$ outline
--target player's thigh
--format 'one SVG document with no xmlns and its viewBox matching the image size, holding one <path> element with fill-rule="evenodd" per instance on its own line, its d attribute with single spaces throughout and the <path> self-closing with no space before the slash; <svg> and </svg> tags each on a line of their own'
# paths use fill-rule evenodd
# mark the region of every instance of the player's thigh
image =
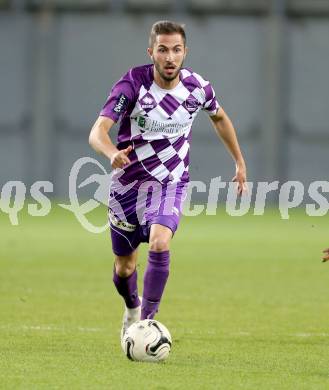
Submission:
<svg viewBox="0 0 329 390">
<path fill-rule="evenodd" d="M 128 259 L 133 258 L 133 253 L 137 248 L 140 243 L 139 230 L 139 225 L 137 217 L 134 211 L 133 205 L 135 201 L 136 194 L 133 192 L 125 197 L 127 198 L 121 197 L 113 191 L 109 204 L 109 217 L 112 246 L 112 250 L 116 257 L 123 259 L 120 263 L 124 262 L 124 259 Z"/>
<path fill-rule="evenodd" d="M 173 234 L 172 230 L 169 227 L 156 223 L 151 224 L 149 242 L 150 250 L 160 252 L 169 250 L 170 244 Z"/>
</svg>

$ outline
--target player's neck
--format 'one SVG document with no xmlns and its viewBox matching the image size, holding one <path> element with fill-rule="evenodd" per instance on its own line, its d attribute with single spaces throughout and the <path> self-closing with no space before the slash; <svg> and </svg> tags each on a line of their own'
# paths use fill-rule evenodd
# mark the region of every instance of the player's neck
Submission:
<svg viewBox="0 0 329 390">
<path fill-rule="evenodd" d="M 180 80 L 179 73 L 175 79 L 168 81 L 163 79 L 155 68 L 155 66 L 153 71 L 154 73 L 154 80 L 157 85 L 162 89 L 167 89 L 169 90 L 174 88 L 179 84 Z"/>
</svg>

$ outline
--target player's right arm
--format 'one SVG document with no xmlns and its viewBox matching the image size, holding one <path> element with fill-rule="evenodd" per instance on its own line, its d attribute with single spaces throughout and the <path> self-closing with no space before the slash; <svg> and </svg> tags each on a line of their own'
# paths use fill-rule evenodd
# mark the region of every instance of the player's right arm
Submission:
<svg viewBox="0 0 329 390">
<path fill-rule="evenodd" d="M 323 258 L 323 262 L 329 261 L 329 248 L 326 249 L 322 252 L 326 254 L 325 255 Z"/>
<path fill-rule="evenodd" d="M 112 127 L 115 123 L 113 119 L 103 116 L 99 116 L 93 126 L 90 132 L 89 139 L 89 143 L 92 148 L 98 153 L 102 154 L 106 157 L 111 161 L 112 168 L 122 168 L 126 165 L 130 163 L 128 156 L 132 149 L 132 146 L 129 146 L 125 149 L 119 151 L 116 147 L 112 142 L 109 136 L 109 132 Z"/>
</svg>

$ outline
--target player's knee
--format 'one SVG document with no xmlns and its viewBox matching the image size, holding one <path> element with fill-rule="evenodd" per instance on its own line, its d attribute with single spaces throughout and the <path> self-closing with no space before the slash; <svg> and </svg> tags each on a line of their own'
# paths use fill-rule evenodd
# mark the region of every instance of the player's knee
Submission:
<svg viewBox="0 0 329 390">
<path fill-rule="evenodd" d="M 168 251 L 169 249 L 169 245 L 170 241 L 162 238 L 163 237 L 159 237 L 155 236 L 150 241 L 150 249 L 151 251 L 160 252 Z"/>
<path fill-rule="evenodd" d="M 135 261 L 132 257 L 126 256 L 120 257 L 122 256 L 116 256 L 115 259 L 115 267 L 117 275 L 123 278 L 129 277 L 134 271 L 136 267 Z"/>
</svg>

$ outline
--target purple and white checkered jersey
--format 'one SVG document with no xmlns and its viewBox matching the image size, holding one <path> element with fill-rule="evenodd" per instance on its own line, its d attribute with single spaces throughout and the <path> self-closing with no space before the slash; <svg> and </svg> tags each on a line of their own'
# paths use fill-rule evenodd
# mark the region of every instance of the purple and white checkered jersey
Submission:
<svg viewBox="0 0 329 390">
<path fill-rule="evenodd" d="M 162 89 L 155 83 L 153 75 L 153 64 L 148 64 L 130 69 L 114 86 L 100 114 L 117 122 L 121 118 L 118 136 L 118 149 L 120 150 L 132 145 L 134 150 L 129 154 L 130 164 L 124 168 L 124 173 L 120 172 L 120 183 L 125 184 L 130 183 L 137 179 L 139 183 L 155 179 L 164 184 L 170 182 L 189 182 L 189 151 L 191 136 L 191 128 L 193 121 L 200 110 L 204 110 L 210 115 L 214 115 L 219 107 L 211 84 L 189 68 L 182 68 L 179 75 L 180 81 L 174 89 Z"/>
</svg>

